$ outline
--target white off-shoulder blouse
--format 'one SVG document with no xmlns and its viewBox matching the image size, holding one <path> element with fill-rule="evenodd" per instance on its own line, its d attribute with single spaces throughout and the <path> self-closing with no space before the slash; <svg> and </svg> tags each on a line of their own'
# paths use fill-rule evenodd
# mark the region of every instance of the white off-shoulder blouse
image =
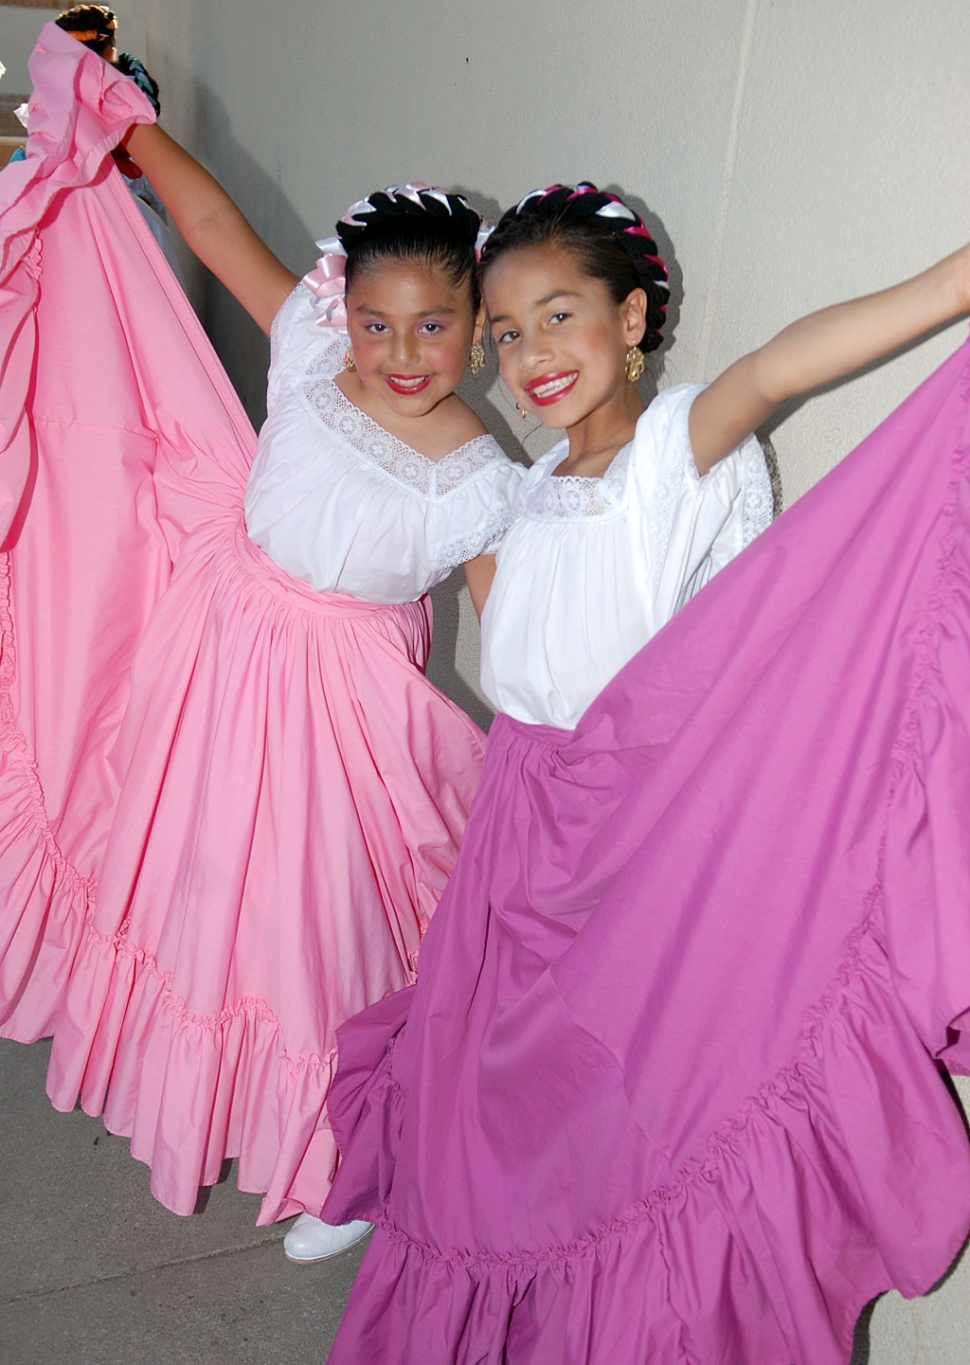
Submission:
<svg viewBox="0 0 970 1365">
<path fill-rule="evenodd" d="M 518 491 L 513 524 L 499 547 L 496 575 L 482 619 L 482 688 L 496 709 L 522 721 L 571 729 L 601 689 L 673 614 L 772 520 L 772 492 L 764 456 L 757 439 L 750 437 L 702 478 L 697 473 L 688 435 L 688 411 L 701 386 L 681 385 L 662 391 L 639 418 L 634 439 L 616 455 L 603 478 L 554 475 L 569 447 L 563 440 L 531 467 Z"/>
<path fill-rule="evenodd" d="M 246 488 L 245 515 L 249 537 L 287 572 L 318 590 L 346 594 L 375 603 L 401 603 L 417 599 L 459 564 L 496 545 L 511 522 L 511 504 L 526 471 L 507 458 L 490 435 L 473 439 L 435 462 L 398 440 L 349 401 L 334 383 L 347 345 L 347 335 L 317 326 L 312 294 L 300 283 L 284 303 L 274 323 L 267 400 L 268 413 Z"/>
</svg>

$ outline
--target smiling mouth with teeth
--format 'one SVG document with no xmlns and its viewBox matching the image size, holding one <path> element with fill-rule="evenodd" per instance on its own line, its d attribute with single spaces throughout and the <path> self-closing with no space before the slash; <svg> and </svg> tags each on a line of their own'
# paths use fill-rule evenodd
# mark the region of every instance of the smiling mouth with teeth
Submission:
<svg viewBox="0 0 970 1365">
<path fill-rule="evenodd" d="M 573 371 L 568 373 L 545 378 L 525 386 L 527 392 L 534 403 L 541 405 L 553 402 L 572 389 L 578 378 L 578 371 Z"/>
<path fill-rule="evenodd" d="M 411 394 L 422 391 L 431 381 L 431 375 L 410 376 L 398 375 L 385 375 L 384 379 L 388 386 L 398 393 Z"/>
</svg>

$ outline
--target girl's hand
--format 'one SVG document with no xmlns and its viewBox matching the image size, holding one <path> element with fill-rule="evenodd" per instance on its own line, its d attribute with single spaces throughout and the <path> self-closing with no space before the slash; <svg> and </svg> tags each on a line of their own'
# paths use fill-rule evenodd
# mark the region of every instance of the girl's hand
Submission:
<svg viewBox="0 0 970 1365">
<path fill-rule="evenodd" d="M 299 278 L 286 268 L 259 238 L 219 183 L 186 151 L 155 124 L 141 124 L 134 126 L 125 141 L 126 147 L 164 203 L 190 248 L 233 294 L 264 332 L 269 333 L 273 319 Z"/>
<path fill-rule="evenodd" d="M 812 313 L 783 330 L 763 347 L 734 363 L 694 400 L 689 417 L 690 438 L 697 467 L 702 475 L 746 438 L 785 400 L 844 376 L 970 310 L 970 249 L 968 245 L 916 277 L 888 289 Z"/>
</svg>

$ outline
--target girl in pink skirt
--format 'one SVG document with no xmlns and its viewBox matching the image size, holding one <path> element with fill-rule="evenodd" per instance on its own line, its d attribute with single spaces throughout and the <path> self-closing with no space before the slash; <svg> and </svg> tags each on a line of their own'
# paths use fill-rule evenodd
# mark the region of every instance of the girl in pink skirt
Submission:
<svg viewBox="0 0 970 1365">
<path fill-rule="evenodd" d="M 5 850 L 8 885 L 2 1007 L 7 1032 L 24 1039 L 55 1028 L 48 1090 L 56 1107 L 98 1113 L 152 1169 L 152 1191 L 169 1209 L 188 1215 L 229 1156 L 237 1158 L 239 1187 L 263 1193 L 262 1223 L 307 1210 L 286 1248 L 298 1260 L 338 1251 L 366 1228 L 328 1229 L 317 1220 L 336 1161 L 325 1105 L 335 1063 L 335 1028 L 345 1017 L 413 980 L 419 944 L 452 867 L 479 771 L 484 736 L 423 674 L 432 631 L 427 589 L 501 537 L 520 474 L 453 390 L 467 367 L 481 360 L 476 254 L 480 218 L 460 196 L 416 185 L 394 187 L 353 205 L 303 283 L 267 251 L 211 176 L 154 125 L 135 128 L 127 148 L 162 195 L 188 241 L 272 336 L 267 418 L 250 468 L 245 430 L 181 299 L 128 208 L 120 208 L 105 151 L 150 110 L 135 86 L 56 28 L 45 29 L 35 60 L 30 142 L 7 201 L 8 301 L 24 309 L 8 379 L 34 366 L 21 423 L 41 455 L 37 476 L 25 482 L 8 557 L 18 589 L 12 621 L 18 650 L 7 733 L 16 813 L 30 796 L 30 818 Z M 153 576 L 159 581 L 136 638 L 113 648 L 126 585 Z M 98 408 L 89 414 L 74 397 L 81 354 L 99 356 Z M 112 454 L 141 480 L 130 502 L 114 495 Z M 79 618 L 86 625 L 81 659 L 57 652 Z"/>
<path fill-rule="evenodd" d="M 898 287 L 803 318 L 710 384 L 666 389 L 645 409 L 633 382 L 664 321 L 665 272 L 641 219 L 618 199 L 584 184 L 534 192 L 503 217 L 483 255 L 483 289 L 503 376 L 522 408 L 568 435 L 528 472 L 483 616 L 483 685 L 499 710 L 459 860 L 423 949 L 418 983 L 343 1026 L 331 1111 L 343 1159 L 325 1214 L 377 1222 L 329 1361 L 344 1365 L 846 1365 L 861 1307 L 889 1286 L 922 1293 L 946 1271 L 970 1225 L 970 1146 L 940 1069 L 970 1070 L 970 350 L 965 345 L 867 442 L 729 564 L 767 513 L 750 434 L 782 400 L 872 360 L 970 308 L 970 247 Z"/>
</svg>

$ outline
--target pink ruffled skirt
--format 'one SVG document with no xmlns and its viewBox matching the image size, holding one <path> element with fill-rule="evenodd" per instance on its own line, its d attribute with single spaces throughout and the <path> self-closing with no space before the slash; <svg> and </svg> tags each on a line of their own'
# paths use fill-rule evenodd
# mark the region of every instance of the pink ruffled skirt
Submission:
<svg viewBox="0 0 970 1365">
<path fill-rule="evenodd" d="M 349 1015 L 412 981 L 421 936 L 452 867 L 480 769 L 484 736 L 424 675 L 431 625 L 427 601 L 386 607 L 314 592 L 279 570 L 245 536 L 242 496 L 256 438 L 223 370 L 106 153 L 134 120 L 151 120 L 152 111 L 134 83 L 49 24 L 32 59 L 32 126 L 28 159 L 5 170 L 0 184 L 0 1030 L 22 1041 L 56 1033 L 48 1087 L 56 1106 L 72 1109 L 78 1096 L 152 1166 L 152 1190 L 172 1210 L 191 1213 L 200 1186 L 218 1180 L 224 1159 L 237 1156 L 240 1187 L 265 1194 L 262 1222 L 322 1206 L 336 1159 L 326 1111 L 337 1027 Z"/>
<path fill-rule="evenodd" d="M 411 981 L 421 938 L 453 865 L 478 774 L 483 737 L 422 675 L 431 633 L 426 601 L 387 608 L 311 591 L 282 572 L 248 540 L 241 522 L 225 519 L 194 537 L 135 659 L 130 708 L 112 757 L 121 792 L 100 872 L 96 901 L 56 1029 L 48 1083 L 55 1106 L 103 1113 L 109 1130 L 130 1136 L 133 1155 L 151 1165 L 154 1196 L 179 1214 L 193 1211 L 199 1187 L 215 1182 L 225 1157 L 237 1157 L 240 1188 L 266 1192 L 261 1222 L 321 1207 L 336 1160 L 325 1104 L 334 1069 L 336 1027 L 350 1015 Z"/>
<path fill-rule="evenodd" d="M 130 1136 L 133 1155 L 151 1165 L 153 1194 L 176 1213 L 191 1213 L 200 1187 L 217 1181 L 225 1157 L 239 1157 L 239 1187 L 266 1193 L 261 1222 L 304 1209 L 319 1212 L 336 1161 L 324 1104 L 335 1066 L 335 1028 L 350 1015 L 412 980 L 420 941 L 453 864 L 479 770 L 481 733 L 423 677 L 431 620 L 426 601 L 385 608 L 309 590 L 283 573 L 248 540 L 241 522 L 223 519 L 193 539 L 136 657 L 129 711 L 112 756 L 121 792 L 99 875 L 96 901 L 55 1032 L 48 1089 L 55 1106 L 103 1113 L 109 1130 Z"/>
</svg>

